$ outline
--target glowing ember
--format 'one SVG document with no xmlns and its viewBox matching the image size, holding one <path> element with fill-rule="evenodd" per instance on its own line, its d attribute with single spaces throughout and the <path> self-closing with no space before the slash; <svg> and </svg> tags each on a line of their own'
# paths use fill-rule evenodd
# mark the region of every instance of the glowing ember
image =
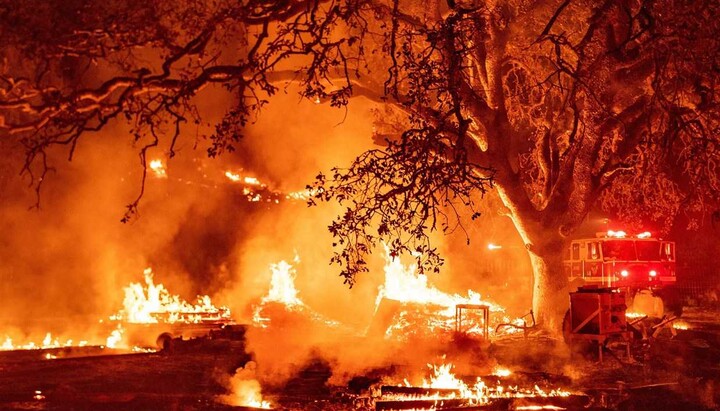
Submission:
<svg viewBox="0 0 720 411">
<path fill-rule="evenodd" d="M 247 176 L 243 177 L 240 173 L 227 170 L 224 175 L 230 180 L 234 182 L 241 182 L 247 185 L 265 187 L 265 185 L 260 182 L 258 178 L 254 177 Z"/>
<path fill-rule="evenodd" d="M 286 199 L 291 200 L 299 200 L 306 201 L 310 198 L 318 194 L 318 189 L 305 189 L 307 190 L 294 191 L 286 194 Z"/>
<path fill-rule="evenodd" d="M 245 184 L 253 185 L 257 185 L 258 186 L 262 185 L 258 179 L 254 177 L 245 177 L 243 180 Z"/>
<path fill-rule="evenodd" d="M 237 182 L 241 180 L 241 176 L 239 174 L 231 172 L 232 171 L 226 171 L 225 174 L 226 177 L 232 181 Z"/>
<path fill-rule="evenodd" d="M 690 327 L 689 323 L 685 322 L 687 321 L 679 320 L 675 320 L 672 325 L 674 329 L 679 330 L 688 330 Z"/>
<path fill-rule="evenodd" d="M 154 174 L 156 178 L 167 178 L 167 174 L 166 169 L 161 159 L 154 159 L 149 162 L 149 167 Z"/>
<path fill-rule="evenodd" d="M 506 368 L 496 366 L 492 371 L 492 375 L 498 376 L 501 377 L 507 377 L 511 375 L 512 374 L 510 370 Z"/>
<path fill-rule="evenodd" d="M 197 296 L 197 304 L 193 305 L 183 300 L 179 296 L 170 294 L 163 285 L 154 283 L 152 270 L 148 267 L 144 272 L 145 286 L 139 283 L 132 283 L 124 289 L 125 295 L 123 303 L 124 308 L 110 319 L 132 323 L 156 323 L 160 322 L 173 323 L 179 322 L 190 323 L 197 323 L 208 320 L 215 321 L 230 319 L 230 310 L 225 307 L 218 308 L 213 305 L 209 296 Z"/>
</svg>

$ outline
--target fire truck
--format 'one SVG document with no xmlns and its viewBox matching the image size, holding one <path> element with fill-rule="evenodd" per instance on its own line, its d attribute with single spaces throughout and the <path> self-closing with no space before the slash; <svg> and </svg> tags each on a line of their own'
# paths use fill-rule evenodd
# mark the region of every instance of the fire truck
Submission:
<svg viewBox="0 0 720 411">
<path fill-rule="evenodd" d="M 595 238 L 586 238 L 573 240 L 565 251 L 564 262 L 564 270 L 572 285 L 596 285 L 600 287 L 614 287 L 624 289 L 631 295 L 637 291 L 645 289 L 657 292 L 662 289 L 673 288 L 676 282 L 675 242 L 652 237 L 648 231 L 632 236 L 622 231 L 610 231 L 597 233 Z"/>
</svg>

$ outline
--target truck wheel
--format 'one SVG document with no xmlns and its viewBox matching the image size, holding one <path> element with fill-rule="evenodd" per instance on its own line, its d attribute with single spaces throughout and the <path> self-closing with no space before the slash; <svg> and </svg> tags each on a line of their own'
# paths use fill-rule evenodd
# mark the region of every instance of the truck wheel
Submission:
<svg viewBox="0 0 720 411">
<path fill-rule="evenodd" d="M 156 341 L 156 345 L 159 350 L 168 352 L 171 351 L 172 345 L 172 338 L 173 338 L 171 334 L 167 332 L 163 332 L 165 333 L 160 334 L 157 339 Z"/>
<path fill-rule="evenodd" d="M 563 320 L 562 330 L 563 334 L 563 338 L 566 344 L 571 345 L 572 341 L 571 334 L 572 336 L 572 325 L 570 322 L 570 310 L 568 309 L 565 314 Z"/>
</svg>

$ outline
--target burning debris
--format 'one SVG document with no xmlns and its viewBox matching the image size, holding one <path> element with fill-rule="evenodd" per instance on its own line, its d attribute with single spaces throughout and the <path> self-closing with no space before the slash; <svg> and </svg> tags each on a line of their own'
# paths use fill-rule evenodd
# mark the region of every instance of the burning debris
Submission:
<svg viewBox="0 0 720 411">
<path fill-rule="evenodd" d="M 483 300 L 480 294 L 469 289 L 466 296 L 445 293 L 428 284 L 428 276 L 418 273 L 416 265 L 404 265 L 399 258 L 393 258 L 386 246 L 385 250 L 384 283 L 379 289 L 375 306 L 376 321 L 371 327 L 371 333 L 381 332 L 388 338 L 404 338 L 409 335 L 419 333 L 437 334 L 438 332 L 448 334 L 457 329 L 456 307 L 482 307 L 488 313 L 469 313 L 466 322 L 468 326 L 463 330 L 466 334 L 489 338 L 488 331 L 500 323 L 512 323 L 517 322 L 504 315 L 505 309 L 496 304 Z M 503 328 L 504 333 L 510 333 L 517 330 L 511 328 Z M 493 320 L 493 324 L 487 323 Z M 491 319 L 489 313 L 493 314 Z"/>
<path fill-rule="evenodd" d="M 73 340 L 67 340 L 61 344 L 60 340 L 56 337 L 54 338 L 51 333 L 48 332 L 45 337 L 40 343 L 30 342 L 18 344 L 14 344 L 12 339 L 7 335 L 0 348 L 1 351 L 18 350 L 28 350 L 49 349 L 65 347 L 78 346 L 82 347 L 87 345 L 88 341 L 80 341 L 76 344 Z"/>
<path fill-rule="evenodd" d="M 233 171 L 227 170 L 224 175 L 232 182 L 243 185 L 243 193 L 249 202 L 259 202 L 263 201 L 268 202 L 278 203 L 282 200 L 292 200 L 307 201 L 314 193 L 310 190 L 293 191 L 285 193 L 271 189 L 268 185 L 263 183 L 256 177 L 242 174 L 243 170 L 237 171 Z"/>
<path fill-rule="evenodd" d="M 69 338 L 62 343 L 58 337 L 53 337 L 49 331 L 41 343 L 30 342 L 16 343 L 8 335 L 0 346 L 1 351 L 18 350 L 44 350 L 62 348 L 94 346 L 106 347 L 112 349 L 131 349 L 138 352 L 148 352 L 147 348 L 127 343 L 127 327 L 134 324 L 144 325 L 153 324 L 215 324 L 233 323 L 228 307 L 215 307 L 208 295 L 198 296 L 196 304 L 191 304 L 176 295 L 171 294 L 163 284 L 154 284 L 152 269 L 148 268 L 144 270 L 144 283 L 130 283 L 124 290 L 123 308 L 109 317 L 109 323 L 114 326 L 105 340 L 81 340 L 77 342 Z M 51 355 L 46 359 L 55 359 Z M 103 319 L 99 323 L 106 323 Z"/>
<path fill-rule="evenodd" d="M 143 324 L 163 322 L 168 323 L 197 323 L 211 321 L 230 321 L 230 310 L 226 307 L 215 307 L 208 295 L 197 296 L 197 304 L 191 304 L 183 300 L 179 296 L 170 294 L 168 290 L 161 284 L 154 284 L 152 269 L 148 268 L 144 272 L 145 287 L 140 283 L 132 283 L 124 289 L 125 296 L 123 302 L 124 308 L 110 318 L 111 320 L 130 323 L 139 323 Z"/>
<path fill-rule="evenodd" d="M 456 376 L 453 372 L 454 365 L 450 363 L 438 365 L 427 364 L 432 372 L 428 379 L 423 379 L 421 384 L 414 386 L 409 383 L 407 379 L 400 385 L 383 385 L 380 389 L 380 395 L 375 404 L 375 410 L 405 410 L 510 409 L 509 404 L 517 401 L 511 409 L 533 409 L 523 407 L 558 407 L 556 409 L 565 409 L 571 397 L 574 403 L 581 402 L 587 405 L 588 401 L 586 396 L 558 388 L 542 388 L 537 384 L 524 388 L 509 378 L 511 374 L 509 370 L 503 369 L 495 375 L 467 379 Z"/>
<path fill-rule="evenodd" d="M 306 305 L 298 296 L 298 291 L 295 286 L 295 279 L 297 272 L 294 266 L 283 260 L 270 265 L 270 269 L 272 273 L 269 292 L 261 299 L 259 304 L 254 307 L 253 324 L 258 327 L 265 328 L 272 320 L 273 315 L 284 315 L 281 313 L 295 313 L 300 314 L 313 321 L 319 324 L 324 325 L 332 329 L 336 329 L 341 325 L 336 321 L 329 319 Z M 300 261 L 299 256 L 296 255 L 293 261 L 297 265 Z"/>
</svg>

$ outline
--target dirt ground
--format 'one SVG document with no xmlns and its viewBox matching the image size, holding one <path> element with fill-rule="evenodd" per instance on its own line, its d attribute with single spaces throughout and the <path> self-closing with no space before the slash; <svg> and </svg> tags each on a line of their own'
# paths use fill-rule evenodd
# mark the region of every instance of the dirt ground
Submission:
<svg viewBox="0 0 720 411">
<path fill-rule="evenodd" d="M 124 353 L 92 347 L 35 351 L 0 352 L 0 410 L 200 410 L 249 409 L 224 405 L 218 398 L 228 392 L 227 377 L 250 359 L 241 341 L 199 339 L 175 344 L 169 350 L 152 353 Z M 551 381 L 588 397 L 587 402 L 577 410 L 720 410 L 720 313 L 701 309 L 686 310 L 683 318 L 691 326 L 673 336 L 668 329 L 652 340 L 634 342 L 630 359 L 624 355 L 624 347 L 609 347 L 600 364 L 595 350 L 569 349 L 562 341 L 542 335 L 518 336 L 482 345 L 459 339 L 449 351 L 458 355 L 458 359 L 474 355 L 485 359 L 490 358 L 521 373 L 528 381 Z M 265 393 L 277 409 L 296 410 L 375 410 L 371 394 L 373 385 L 392 372 L 392 367 L 352 378 L 347 386 L 330 386 L 326 383 L 332 374 L 330 367 L 319 359 L 306 367 L 282 387 L 270 387 Z M 46 359 L 48 353 L 58 358 Z"/>
</svg>

